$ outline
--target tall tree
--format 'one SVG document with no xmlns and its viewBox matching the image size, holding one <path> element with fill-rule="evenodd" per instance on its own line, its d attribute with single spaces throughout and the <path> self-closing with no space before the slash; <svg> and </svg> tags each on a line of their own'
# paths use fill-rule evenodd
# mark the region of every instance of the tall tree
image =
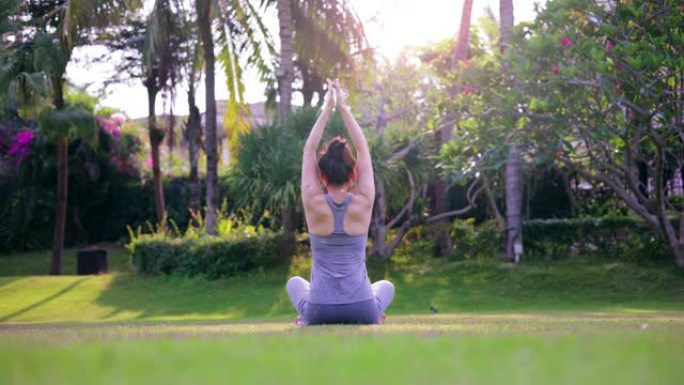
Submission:
<svg viewBox="0 0 684 385">
<path fill-rule="evenodd" d="M 463 7 L 461 13 L 461 19 L 456 43 L 453 54 L 453 65 L 457 66 L 468 58 L 469 54 L 471 19 L 473 0 L 464 0 Z M 433 215 L 437 216 L 446 212 L 449 210 L 448 184 L 442 176 L 438 176 L 435 181 L 433 186 L 434 194 L 434 199 Z M 439 146 L 443 146 L 452 139 L 456 111 L 446 115 L 437 133 Z M 437 241 L 442 255 L 452 248 L 450 236 L 444 226 L 440 226 L 437 235 Z M 449 92 L 453 98 L 461 91 L 461 87 L 454 85 Z M 438 217 L 437 223 L 445 223 L 447 218 L 445 217 Z"/>
<path fill-rule="evenodd" d="M 160 148 L 166 131 L 156 122 L 156 99 L 159 92 L 166 91 L 173 94 L 176 84 L 180 77 L 181 65 L 179 58 L 179 52 L 184 40 L 181 10 L 178 4 L 171 0 L 156 0 L 146 22 L 144 43 L 142 47 L 143 83 L 147 90 L 148 102 L 148 133 L 151 147 L 153 174 L 153 181 L 157 219 L 161 224 L 166 216 L 161 167 Z"/>
<path fill-rule="evenodd" d="M 506 211 L 506 225 L 505 248 L 504 257 L 508 260 L 518 262 L 522 256 L 523 252 L 522 233 L 522 200 L 523 190 L 522 167 L 522 158 L 514 135 L 511 131 L 508 142 L 508 159 L 505 168 L 505 189 Z M 510 31 L 514 24 L 514 17 L 512 0 L 500 0 L 500 52 L 505 55 L 508 46 L 510 41 Z M 505 63 L 503 70 L 507 70 Z"/>
<path fill-rule="evenodd" d="M 100 41 L 111 49 L 121 53 L 122 58 L 117 65 L 117 70 L 110 82 L 126 81 L 130 79 L 140 80 L 146 89 L 148 106 L 148 134 L 151 152 L 156 215 L 157 221 L 161 223 L 166 215 L 161 168 L 160 148 L 166 131 L 157 120 L 156 101 L 160 92 L 167 92 L 173 99 L 177 82 L 180 80 L 183 63 L 187 61 L 190 54 L 183 49 L 188 36 L 184 18 L 182 4 L 176 0 L 155 0 L 153 7 L 148 14 L 134 13 L 129 14 L 122 24 L 113 26 L 100 36 Z"/>
<path fill-rule="evenodd" d="M 207 234 L 216 234 L 216 217 L 218 206 L 218 195 L 217 172 L 218 165 L 217 142 L 216 113 L 215 84 L 215 65 L 214 38 L 212 33 L 211 0 L 196 0 L 197 21 L 203 52 L 205 80 L 205 102 L 206 106 L 205 119 L 206 139 L 205 150 L 207 157 L 206 188 L 206 217 L 205 222 Z"/>
<path fill-rule="evenodd" d="M 95 127 L 85 123 L 87 119 L 83 111 L 66 105 L 64 94 L 66 68 L 69 62 L 74 48 L 79 45 L 87 44 L 92 37 L 93 30 L 107 26 L 114 20 L 120 20 L 122 15 L 129 9 L 139 7 L 141 2 L 132 0 L 110 0 L 99 2 L 96 7 L 84 0 L 63 1 L 39 0 L 24 1 L 21 9 L 22 15 L 14 19 L 24 23 L 23 28 L 17 35 L 16 42 L 33 46 L 38 71 L 43 73 L 50 80 L 52 109 L 43 113 L 41 120 L 45 129 L 53 131 L 57 147 L 57 161 L 58 167 L 57 200 L 50 273 L 57 276 L 61 271 L 61 259 L 63 250 L 68 192 L 68 148 L 70 134 L 81 128 Z"/>
<path fill-rule="evenodd" d="M 266 61 L 267 55 L 275 56 L 272 42 L 263 22 L 261 15 L 249 0 L 195 0 L 197 20 L 203 55 L 206 111 L 205 116 L 205 152 L 207 156 L 206 191 L 206 230 L 208 234 L 216 234 L 218 202 L 218 150 L 216 119 L 215 76 L 215 65 L 218 61 L 225 75 L 229 95 L 224 116 L 224 126 L 232 151 L 237 146 L 239 135 L 250 131 L 247 119 L 250 112 L 244 100 L 243 67 L 245 63 L 255 68 L 260 76 L 265 79 L 270 75 L 270 67 Z M 219 48 L 217 57 L 215 47 Z"/>
<path fill-rule="evenodd" d="M 202 55 L 201 46 L 198 36 L 197 24 L 188 20 L 185 24 L 188 33 L 188 37 L 185 48 L 190 54 L 185 64 L 185 79 L 188 85 L 187 96 L 189 115 L 183 131 L 183 135 L 188 147 L 188 156 L 190 167 L 190 192 L 189 209 L 196 213 L 200 210 L 201 206 L 200 187 L 200 182 L 198 168 L 198 164 L 200 153 L 202 146 L 202 125 L 200 112 L 196 104 L 196 87 L 201 78 Z M 190 19 L 196 20 L 196 15 L 190 11 L 186 11 L 186 16 Z"/>
<path fill-rule="evenodd" d="M 684 207 L 679 189 L 684 168 L 684 63 L 681 59 L 684 55 L 684 11 L 671 0 L 628 2 L 597 2 L 590 0 L 570 1 L 550 1 L 528 28 L 515 34 L 508 58 L 520 86 L 501 99 L 513 99 L 522 109 L 520 120 L 530 122 L 521 126 L 525 141 L 521 147 L 529 157 L 539 154 L 554 160 L 587 182 L 591 182 L 594 190 L 605 188 L 614 193 L 632 213 L 643 219 L 669 247 L 676 265 L 684 269 Z M 540 67 L 530 67 L 531 61 Z"/>
<path fill-rule="evenodd" d="M 279 100 L 278 103 L 278 116 L 281 126 L 285 124 L 291 111 L 292 85 L 294 78 L 293 55 L 293 25 L 291 4 L 291 0 L 277 0 L 277 6 L 279 25 L 280 48 L 279 67 L 277 71 Z M 294 244 L 295 218 L 295 212 L 294 207 L 290 205 L 283 206 L 282 219 L 283 231 L 286 238 L 285 245 Z M 282 251 L 289 253 L 291 249 Z"/>
<path fill-rule="evenodd" d="M 279 86 L 279 98 L 278 107 L 279 119 L 281 123 L 286 121 L 291 109 L 292 87 L 292 83 L 294 79 L 293 54 L 293 27 L 290 0 L 277 0 L 277 6 L 280 34 L 280 61 L 277 73 Z"/>
</svg>

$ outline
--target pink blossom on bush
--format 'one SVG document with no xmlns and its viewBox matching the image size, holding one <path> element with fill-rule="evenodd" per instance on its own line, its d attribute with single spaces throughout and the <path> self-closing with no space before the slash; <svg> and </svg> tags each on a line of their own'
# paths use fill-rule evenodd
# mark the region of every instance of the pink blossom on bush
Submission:
<svg viewBox="0 0 684 385">
<path fill-rule="evenodd" d="M 615 45 L 611 40 L 607 40 L 605 44 L 605 51 L 607 52 L 611 52 Z"/>
<path fill-rule="evenodd" d="M 567 37 L 564 37 L 560 39 L 560 44 L 565 47 L 568 47 L 573 45 L 574 44 L 572 40 L 571 39 Z"/>
<path fill-rule="evenodd" d="M 615 82 L 615 85 L 617 89 L 621 89 L 623 85 L 623 83 L 622 82 L 618 80 L 618 81 Z"/>
<path fill-rule="evenodd" d="M 618 63 L 618 64 L 615 65 L 616 70 L 619 72 L 623 71 L 624 70 L 624 66 L 623 65 Z"/>
<path fill-rule="evenodd" d="M 559 66 L 555 65 L 551 68 L 550 72 L 554 74 L 558 74 L 560 71 L 560 70 Z"/>
<path fill-rule="evenodd" d="M 153 167 L 153 160 L 151 156 L 150 157 L 149 156 L 145 162 L 145 167 L 149 169 L 152 169 Z"/>
<path fill-rule="evenodd" d="M 97 120 L 99 128 L 104 132 L 117 138 L 121 138 L 121 131 L 120 127 L 123 122 L 123 118 L 120 116 L 115 116 L 111 118 L 103 117 L 98 115 Z"/>
<path fill-rule="evenodd" d="M 13 157 L 18 161 L 21 162 L 28 152 L 32 141 L 34 136 L 31 131 L 26 130 L 18 133 L 15 137 L 13 142 L 10 147 L 7 154 Z"/>
<path fill-rule="evenodd" d="M 463 89 L 463 93 L 466 94 L 474 94 L 475 92 L 476 91 L 472 88 L 470 87 L 466 87 Z"/>
</svg>

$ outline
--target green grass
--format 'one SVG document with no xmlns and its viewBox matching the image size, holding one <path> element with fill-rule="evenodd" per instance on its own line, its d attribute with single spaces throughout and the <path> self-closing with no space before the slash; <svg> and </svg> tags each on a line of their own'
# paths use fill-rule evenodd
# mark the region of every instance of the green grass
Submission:
<svg viewBox="0 0 684 385">
<path fill-rule="evenodd" d="M 397 316 L 384 326 L 331 326 L 298 328 L 288 323 L 134 323 L 75 325 L 22 325 L 0 326 L 0 370 L 4 384 L 88 384 L 92 383 L 165 384 L 197 383 L 276 384 L 452 384 L 456 383 L 479 384 L 493 383 L 526 384 L 679 384 L 684 373 L 681 357 L 684 353 L 684 319 L 682 314 L 651 314 L 638 316 L 585 314 L 543 315 L 525 315 Z"/>
<path fill-rule="evenodd" d="M 454 261 L 399 257 L 394 264 L 370 264 L 371 279 L 388 278 L 397 285 L 397 297 L 388 314 L 386 326 L 328 326 L 296 327 L 290 324 L 294 315 L 282 286 L 289 275 L 309 275 L 309 259 L 298 258 L 290 265 L 216 281 L 178 277 L 141 277 L 128 272 L 128 254 L 122 250 L 113 250 L 109 258 L 111 274 L 83 277 L 70 275 L 51 277 L 42 275 L 49 259 L 47 252 L 0 257 L 0 376 L 3 384 L 158 383 L 385 384 L 478 384 L 483 383 L 538 384 L 616 383 L 625 384 L 679 384 L 684 375 L 684 274 L 666 266 L 639 266 L 631 263 L 574 259 L 544 264 L 528 262 L 514 265 L 492 261 Z M 65 271 L 73 271 L 73 251 L 65 258 Z M 429 314 L 430 305 L 439 308 L 439 314 Z"/>
<path fill-rule="evenodd" d="M 431 305 L 446 313 L 482 312 L 630 311 L 684 311 L 684 275 L 670 267 L 638 265 L 620 262 L 592 262 L 584 260 L 572 260 L 543 264 L 530 263 L 515 265 L 493 261 L 474 261 L 452 262 L 442 260 L 427 259 L 416 263 L 370 264 L 369 269 L 372 280 L 389 279 L 395 283 L 398 293 L 389 314 L 428 314 Z M 275 319 L 291 318 L 293 314 L 284 290 L 284 282 L 291 275 L 309 276 L 310 259 L 296 258 L 291 265 L 215 281 L 171 276 L 142 277 L 128 272 L 128 254 L 121 250 L 114 250 L 108 259 L 115 273 L 97 276 L 0 276 L 0 322 L 86 322 L 142 320 Z M 10 257 L 0 257 L 0 271 L 35 271 L 48 264 L 43 255 L 33 253 Z M 70 265 L 68 256 L 64 264 Z"/>
<path fill-rule="evenodd" d="M 51 253 L 48 251 L 34 251 L 32 252 L 21 253 L 6 255 L 0 255 L 0 276 L 47 275 L 50 265 Z M 108 250 L 108 265 L 109 271 L 116 272 L 129 272 L 130 262 L 126 248 L 112 248 Z M 72 275 L 76 274 L 76 254 L 78 250 L 74 249 L 69 249 L 64 252 L 62 263 L 62 274 L 67 275 Z"/>
</svg>

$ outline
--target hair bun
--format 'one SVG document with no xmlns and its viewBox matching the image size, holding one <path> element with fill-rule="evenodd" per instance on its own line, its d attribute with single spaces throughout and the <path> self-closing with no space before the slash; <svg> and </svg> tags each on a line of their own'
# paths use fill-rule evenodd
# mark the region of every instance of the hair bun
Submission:
<svg viewBox="0 0 684 385">
<path fill-rule="evenodd" d="M 356 165 L 356 161 L 345 139 L 341 137 L 337 137 L 329 141 L 318 162 L 319 167 L 327 181 L 335 185 L 340 185 L 346 183 L 353 175 L 353 171 Z"/>
<path fill-rule="evenodd" d="M 346 145 L 346 141 L 338 139 L 330 143 L 328 150 L 328 155 L 333 159 L 337 161 L 344 162 L 345 153 Z"/>
</svg>

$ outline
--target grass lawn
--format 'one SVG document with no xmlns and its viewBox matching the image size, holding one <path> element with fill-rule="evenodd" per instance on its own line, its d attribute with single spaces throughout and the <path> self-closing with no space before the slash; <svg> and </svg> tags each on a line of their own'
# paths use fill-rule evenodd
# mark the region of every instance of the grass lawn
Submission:
<svg viewBox="0 0 684 385">
<path fill-rule="evenodd" d="M 473 383 L 552 384 L 564 383 L 679 384 L 684 375 L 684 275 L 669 267 L 574 259 L 544 264 L 531 262 L 513 265 L 490 261 L 451 261 L 427 259 L 413 263 L 370 265 L 372 279 L 388 278 L 397 284 L 397 296 L 384 326 L 336 326 L 296 327 L 291 324 L 293 316 L 283 286 L 288 275 L 308 275 L 309 261 L 300 257 L 287 266 L 216 281 L 175 277 L 139 277 L 128 272 L 127 253 L 114 249 L 109 258 L 111 274 L 82 277 L 70 275 L 59 277 L 41 276 L 47 266 L 47 252 L 0 257 L 0 376 L 2 384 L 157 383 L 164 384 L 191 383 L 358 384 Z M 64 260 L 73 272 L 73 251 Z M 436 315 L 429 312 L 430 305 L 440 309 Z"/>
</svg>

